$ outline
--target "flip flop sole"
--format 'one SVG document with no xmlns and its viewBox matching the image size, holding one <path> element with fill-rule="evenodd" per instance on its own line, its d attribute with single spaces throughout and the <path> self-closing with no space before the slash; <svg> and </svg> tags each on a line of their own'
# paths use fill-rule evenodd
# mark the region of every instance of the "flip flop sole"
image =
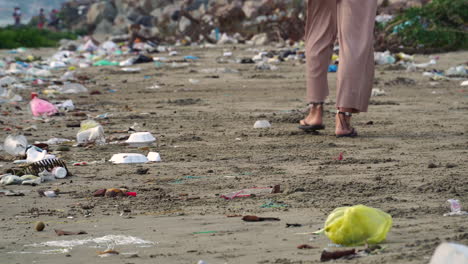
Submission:
<svg viewBox="0 0 468 264">
<path fill-rule="evenodd" d="M 325 128 L 325 126 L 323 125 L 309 125 L 303 126 L 305 125 L 301 125 L 297 127 L 300 129 L 306 131 L 311 131 L 324 130 Z"/>
</svg>

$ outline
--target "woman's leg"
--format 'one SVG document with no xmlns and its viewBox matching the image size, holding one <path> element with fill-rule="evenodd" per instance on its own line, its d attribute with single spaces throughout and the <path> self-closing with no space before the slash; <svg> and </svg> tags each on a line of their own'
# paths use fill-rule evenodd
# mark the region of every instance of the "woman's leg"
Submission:
<svg viewBox="0 0 468 264">
<path fill-rule="evenodd" d="M 337 11 L 336 0 L 308 0 L 306 27 L 305 31 L 307 70 L 306 69 L 307 79 L 307 103 L 317 103 L 324 102 L 329 93 L 327 79 L 328 67 L 330 63 L 337 31 L 337 20 L 336 13 Z M 319 105 L 311 106 L 309 114 L 305 119 L 301 121 L 301 125 L 308 124 L 322 124 L 322 116 L 323 108 Z"/>
<path fill-rule="evenodd" d="M 374 28 L 377 5 L 377 1 L 373 0 L 338 0 L 337 6 L 338 22 L 338 37 L 340 45 L 340 60 L 338 73 L 337 92 L 337 99 L 336 106 L 339 111 L 352 113 L 367 112 L 373 82 L 374 74 L 374 58 L 373 54 L 374 36 Z M 338 135 L 346 134 L 352 132 L 351 121 L 351 117 L 337 114 L 336 133 Z"/>
</svg>

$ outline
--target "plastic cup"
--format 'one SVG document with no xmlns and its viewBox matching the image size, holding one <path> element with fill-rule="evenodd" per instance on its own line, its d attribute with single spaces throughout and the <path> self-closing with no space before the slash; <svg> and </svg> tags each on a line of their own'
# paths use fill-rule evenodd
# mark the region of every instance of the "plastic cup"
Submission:
<svg viewBox="0 0 468 264">
<path fill-rule="evenodd" d="M 56 177 L 54 178 L 65 178 L 67 175 L 68 174 L 66 169 L 62 167 L 56 167 L 52 170 L 52 174 Z"/>
</svg>

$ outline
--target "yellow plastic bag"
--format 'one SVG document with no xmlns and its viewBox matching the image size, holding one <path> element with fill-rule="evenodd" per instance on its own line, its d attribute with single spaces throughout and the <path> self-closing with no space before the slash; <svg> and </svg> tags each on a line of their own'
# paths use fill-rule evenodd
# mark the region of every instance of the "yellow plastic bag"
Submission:
<svg viewBox="0 0 468 264">
<path fill-rule="evenodd" d="M 388 214 L 378 209 L 372 208 L 362 205 L 358 205 L 350 207 L 341 207 L 334 210 L 328 217 L 326 221 L 324 231 L 327 237 L 334 243 L 348 246 L 361 245 L 366 243 L 371 244 L 376 244 L 381 242 L 386 239 L 387 234 L 392 226 L 392 217 Z"/>
</svg>

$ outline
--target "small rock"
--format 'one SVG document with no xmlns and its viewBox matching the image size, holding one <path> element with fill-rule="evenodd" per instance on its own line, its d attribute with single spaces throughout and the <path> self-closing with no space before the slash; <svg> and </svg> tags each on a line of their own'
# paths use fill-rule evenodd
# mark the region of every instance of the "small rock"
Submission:
<svg viewBox="0 0 468 264">
<path fill-rule="evenodd" d="M 45 224 L 44 223 L 40 221 L 41 222 L 37 222 L 35 226 L 35 230 L 39 232 L 43 231 L 45 227 Z"/>
<path fill-rule="evenodd" d="M 432 168 L 430 169 L 434 168 L 437 168 L 437 165 L 433 163 L 429 163 L 428 168 Z"/>
</svg>

